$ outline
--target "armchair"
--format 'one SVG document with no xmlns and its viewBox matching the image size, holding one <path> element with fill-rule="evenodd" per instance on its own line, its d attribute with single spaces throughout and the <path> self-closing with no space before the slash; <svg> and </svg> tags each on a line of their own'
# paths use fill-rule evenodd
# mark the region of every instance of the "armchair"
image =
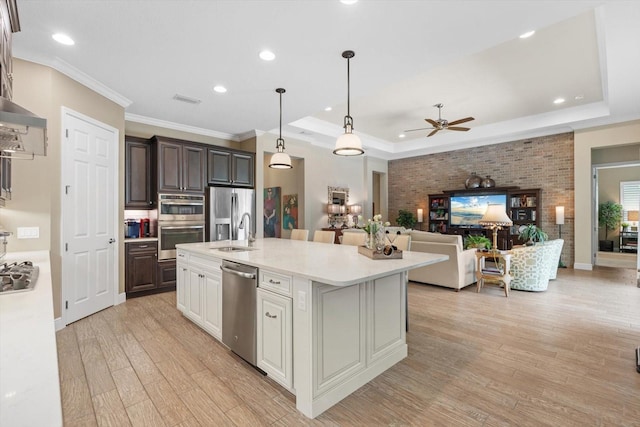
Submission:
<svg viewBox="0 0 640 427">
<path fill-rule="evenodd" d="M 510 253 L 512 254 L 511 263 L 511 289 L 530 291 L 543 291 L 547 290 L 549 281 L 553 276 L 555 280 L 560 253 L 564 242 L 561 238 L 540 244 L 513 249 Z"/>
</svg>

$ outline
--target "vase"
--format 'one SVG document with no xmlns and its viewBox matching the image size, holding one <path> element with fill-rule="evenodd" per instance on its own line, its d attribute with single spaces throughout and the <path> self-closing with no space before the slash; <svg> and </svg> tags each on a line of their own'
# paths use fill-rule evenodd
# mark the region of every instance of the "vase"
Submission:
<svg viewBox="0 0 640 427">
<path fill-rule="evenodd" d="M 483 179 L 474 172 L 466 179 L 465 184 L 465 188 L 478 188 L 481 186 Z"/>
<path fill-rule="evenodd" d="M 490 188 L 495 187 L 495 182 L 493 179 L 492 180 L 488 174 L 485 179 L 482 180 L 482 182 L 481 186 L 485 188 Z"/>
</svg>

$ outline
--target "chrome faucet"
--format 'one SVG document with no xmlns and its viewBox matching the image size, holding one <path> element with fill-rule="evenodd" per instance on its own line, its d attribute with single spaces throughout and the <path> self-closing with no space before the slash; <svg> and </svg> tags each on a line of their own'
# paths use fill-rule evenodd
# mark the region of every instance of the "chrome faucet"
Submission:
<svg viewBox="0 0 640 427">
<path fill-rule="evenodd" d="M 244 229 L 245 223 L 245 217 L 248 217 L 247 228 L 247 234 L 246 232 L 248 242 L 251 243 L 255 241 L 255 238 L 252 236 L 251 231 L 251 214 L 247 212 L 246 212 L 242 215 L 240 225 L 237 227 L 240 229 Z"/>
</svg>

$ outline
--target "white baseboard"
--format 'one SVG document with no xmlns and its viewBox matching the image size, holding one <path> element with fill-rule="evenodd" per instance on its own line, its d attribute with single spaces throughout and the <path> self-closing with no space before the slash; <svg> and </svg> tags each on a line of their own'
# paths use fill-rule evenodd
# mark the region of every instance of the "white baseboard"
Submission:
<svg viewBox="0 0 640 427">
<path fill-rule="evenodd" d="M 126 302 L 126 293 L 123 292 L 123 293 L 118 294 L 116 302 L 115 306 L 123 303 Z"/>
<path fill-rule="evenodd" d="M 66 326 L 66 325 L 63 320 L 62 317 L 58 317 L 60 318 L 55 318 L 54 321 L 55 330 L 56 332 L 65 328 Z"/>
<path fill-rule="evenodd" d="M 581 270 L 586 270 L 590 271 L 594 269 L 593 268 L 592 264 L 582 263 L 574 263 L 574 269 Z"/>
</svg>

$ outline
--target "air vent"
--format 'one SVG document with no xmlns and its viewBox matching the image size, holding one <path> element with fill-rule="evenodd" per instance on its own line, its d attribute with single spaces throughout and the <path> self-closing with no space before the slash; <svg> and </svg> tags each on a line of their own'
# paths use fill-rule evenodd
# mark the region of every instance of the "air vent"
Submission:
<svg viewBox="0 0 640 427">
<path fill-rule="evenodd" d="M 177 94 L 172 98 L 175 100 L 191 104 L 198 104 L 202 102 L 200 99 L 193 98 L 178 94 Z"/>
</svg>

